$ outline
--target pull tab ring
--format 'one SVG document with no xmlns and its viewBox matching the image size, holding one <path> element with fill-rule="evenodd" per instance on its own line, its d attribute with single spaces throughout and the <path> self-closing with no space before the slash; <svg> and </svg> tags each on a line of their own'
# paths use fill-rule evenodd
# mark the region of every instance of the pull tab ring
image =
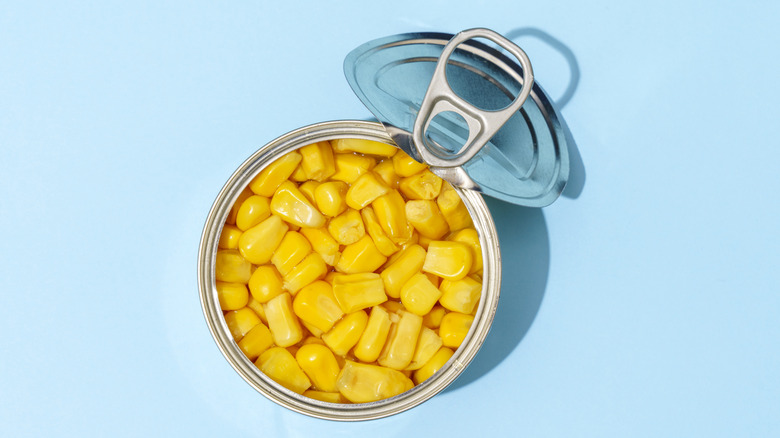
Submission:
<svg viewBox="0 0 780 438">
<path fill-rule="evenodd" d="M 446 44 L 438 61 L 432 78 L 413 126 L 413 142 L 423 161 L 433 167 L 459 167 L 469 161 L 521 107 L 531 92 L 533 81 L 533 72 L 529 58 L 522 49 L 501 35 L 489 29 L 477 28 L 460 32 Z M 476 107 L 463 99 L 454 92 L 447 81 L 445 70 L 450 57 L 459 44 L 474 38 L 485 38 L 495 43 L 515 56 L 519 61 L 523 71 L 522 90 L 510 105 L 500 110 L 484 110 Z M 426 139 L 425 134 L 432 120 L 442 112 L 453 112 L 464 118 L 469 130 L 468 139 L 457 153 L 449 153 L 441 146 L 430 138 Z"/>
</svg>

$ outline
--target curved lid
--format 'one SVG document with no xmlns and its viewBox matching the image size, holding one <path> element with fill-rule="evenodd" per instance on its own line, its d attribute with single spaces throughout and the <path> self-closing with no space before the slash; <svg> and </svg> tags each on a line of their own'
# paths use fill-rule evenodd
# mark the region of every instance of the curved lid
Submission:
<svg viewBox="0 0 780 438">
<path fill-rule="evenodd" d="M 415 33 L 392 36 L 365 43 L 348 54 L 343 65 L 349 85 L 403 150 L 417 160 L 429 164 L 433 172 L 457 186 L 477 190 L 496 198 L 519 205 L 538 207 L 549 205 L 560 195 L 568 177 L 569 167 L 566 143 L 557 113 L 547 95 L 533 79 L 530 63 L 522 50 L 499 35 L 485 29 L 474 29 L 455 35 L 436 33 Z M 517 61 L 472 38 L 489 38 L 509 51 Z"/>
</svg>

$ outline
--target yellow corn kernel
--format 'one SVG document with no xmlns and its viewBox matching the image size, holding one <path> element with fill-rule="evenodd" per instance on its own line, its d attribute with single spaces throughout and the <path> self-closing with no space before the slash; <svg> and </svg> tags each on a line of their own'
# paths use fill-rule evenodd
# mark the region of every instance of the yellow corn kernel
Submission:
<svg viewBox="0 0 780 438">
<path fill-rule="evenodd" d="M 385 159 L 377 164 L 372 170 L 375 173 L 381 178 L 383 182 L 391 188 L 397 188 L 399 183 L 399 178 L 394 169 L 392 159 Z"/>
<path fill-rule="evenodd" d="M 391 190 L 386 194 L 377 198 L 371 205 L 385 233 L 396 243 L 402 243 L 409 240 L 412 235 L 412 229 L 407 222 L 404 199 L 397 190 Z"/>
<path fill-rule="evenodd" d="M 442 340 L 435 331 L 423 326 L 421 330 L 415 353 L 409 366 L 407 366 L 405 370 L 418 370 L 430 360 L 442 346 Z"/>
<path fill-rule="evenodd" d="M 316 344 L 308 344 L 300 347 L 295 356 L 299 365 L 312 382 L 313 388 L 326 392 L 337 392 L 336 383 L 340 368 L 333 354 L 327 346 Z"/>
<path fill-rule="evenodd" d="M 309 179 L 303 168 L 301 164 L 299 164 L 290 176 L 289 178 L 291 181 L 298 182 L 304 182 L 308 180 Z"/>
<path fill-rule="evenodd" d="M 420 235 L 419 234 L 412 226 L 409 227 L 412 231 L 410 238 L 402 242 L 401 243 L 402 250 L 412 245 L 417 244 L 418 244 Z"/>
<path fill-rule="evenodd" d="M 413 382 L 401 372 L 396 370 L 379 366 L 347 361 L 338 376 L 337 385 L 339 391 L 345 398 L 354 403 L 366 403 L 385 399 L 405 392 L 413 387 Z"/>
<path fill-rule="evenodd" d="M 328 225 L 328 230 L 331 235 L 339 244 L 348 245 L 356 242 L 362 238 L 365 234 L 365 228 L 360 213 L 352 209 L 348 209 L 347 211 L 332 219 Z"/>
<path fill-rule="evenodd" d="M 261 222 L 270 216 L 270 201 L 267 197 L 256 195 L 248 197 L 241 205 L 236 216 L 236 226 L 243 231 L 245 231 Z"/>
<path fill-rule="evenodd" d="M 239 228 L 233 225 L 225 225 L 220 236 L 218 244 L 218 249 L 238 249 L 238 241 L 242 232 Z"/>
<path fill-rule="evenodd" d="M 293 295 L 301 289 L 313 282 L 322 278 L 327 274 L 328 268 L 321 256 L 316 252 L 308 255 L 286 275 L 284 277 L 283 287 Z"/>
<path fill-rule="evenodd" d="M 374 211 L 370 206 L 361 209 L 361 216 L 363 220 L 366 231 L 369 235 L 380 252 L 385 256 L 389 256 L 397 252 L 399 248 L 387 235 L 382 228 Z"/>
<path fill-rule="evenodd" d="M 439 195 L 436 202 L 441 212 L 448 224 L 450 229 L 454 231 L 474 226 L 473 222 L 467 208 L 458 194 L 448 183 Z"/>
<path fill-rule="evenodd" d="M 367 172 L 356 179 L 349 188 L 346 194 L 346 202 L 349 207 L 358 210 L 372 203 L 376 198 L 385 194 L 390 190 L 389 186 L 372 172 Z"/>
<path fill-rule="evenodd" d="M 310 180 L 303 183 L 298 188 L 304 195 L 308 201 L 313 204 L 316 204 L 315 195 L 316 188 L 322 183 Z"/>
<path fill-rule="evenodd" d="M 421 270 L 426 258 L 426 252 L 420 245 L 411 245 L 401 253 L 391 265 L 388 266 L 380 273 L 387 295 L 393 298 L 400 298 L 402 288 L 409 279 Z"/>
<path fill-rule="evenodd" d="M 325 345 L 324 341 L 321 340 L 321 338 L 314 336 L 308 336 L 303 340 L 301 344 L 303 345 L 314 344 Z"/>
<path fill-rule="evenodd" d="M 239 251 L 244 258 L 255 265 L 261 265 L 269 262 L 272 255 L 288 230 L 288 225 L 283 222 L 280 217 L 273 215 L 257 225 L 245 231 L 241 236 L 239 240 Z"/>
<path fill-rule="evenodd" d="M 226 219 L 226 224 L 235 225 L 238 211 L 245 200 L 254 194 L 249 188 L 250 187 L 245 187 L 242 191 L 238 196 L 236 200 L 231 207 L 231 209 Z"/>
<path fill-rule="evenodd" d="M 303 288 L 297 293 L 293 302 L 293 309 L 298 318 L 308 326 L 312 326 L 321 332 L 327 332 L 344 314 L 334 296 L 331 285 L 324 281 L 316 281 Z"/>
<path fill-rule="evenodd" d="M 282 347 L 288 347 L 294 345 L 303 339 L 303 331 L 299 322 L 293 311 L 291 295 L 287 293 L 283 293 L 267 302 L 264 306 L 266 317 L 268 321 L 268 325 L 276 345 Z"/>
<path fill-rule="evenodd" d="M 270 164 L 262 170 L 260 174 L 249 184 L 249 188 L 256 194 L 267 197 L 271 197 L 279 186 L 289 178 L 295 170 L 301 161 L 302 157 L 297 151 L 293 151 L 286 154 Z"/>
<path fill-rule="evenodd" d="M 325 225 L 326 219 L 302 193 L 292 181 L 285 181 L 279 187 L 274 194 L 270 204 L 271 211 L 282 218 L 289 223 L 302 227 L 319 227 Z"/>
<path fill-rule="evenodd" d="M 333 180 L 342 181 L 350 184 L 356 180 L 361 175 L 367 172 L 375 166 L 376 162 L 374 158 L 348 153 L 334 154 L 334 159 L 336 171 L 330 178 Z"/>
<path fill-rule="evenodd" d="M 246 306 L 249 294 L 246 285 L 241 283 L 232 283 L 217 281 L 216 284 L 216 289 L 221 309 L 224 310 L 236 310 Z"/>
<path fill-rule="evenodd" d="M 382 307 L 388 312 L 390 316 L 391 322 L 398 322 L 398 317 L 397 313 L 402 310 L 406 310 L 402 303 L 398 301 L 389 300 L 382 304 Z"/>
<path fill-rule="evenodd" d="M 337 216 L 347 209 L 347 203 L 345 198 L 348 190 L 347 184 L 341 181 L 331 181 L 320 184 L 316 189 L 314 193 L 317 207 L 324 215 L 331 217 Z"/>
<path fill-rule="evenodd" d="M 333 293 L 342 310 L 346 313 L 350 313 L 380 304 L 387 300 L 382 281 L 379 274 L 371 273 L 357 273 L 359 274 L 341 275 L 334 277 L 333 282 Z"/>
<path fill-rule="evenodd" d="M 325 276 L 324 281 L 328 282 L 332 287 L 335 277 L 345 275 L 336 271 L 331 271 Z"/>
<path fill-rule="evenodd" d="M 247 307 L 254 311 L 259 317 L 264 324 L 268 323 L 265 315 L 265 311 L 263 307 L 263 304 L 258 301 L 250 294 L 248 303 L 246 307 Z"/>
<path fill-rule="evenodd" d="M 250 360 L 254 360 L 261 354 L 273 345 L 273 338 L 271 333 L 267 326 L 262 323 L 259 323 L 252 328 L 238 343 L 239 347 Z"/>
<path fill-rule="evenodd" d="M 392 157 L 395 173 L 401 177 L 409 177 L 427 168 L 428 165 L 418 162 L 401 150 Z"/>
<path fill-rule="evenodd" d="M 434 285 L 429 280 L 424 273 L 416 273 L 401 287 L 400 297 L 402 302 L 407 310 L 418 315 L 423 316 L 430 311 L 442 295 L 442 292 Z"/>
<path fill-rule="evenodd" d="M 408 177 L 401 179 L 399 185 L 399 189 L 406 198 L 412 200 L 433 200 L 440 194 L 442 186 L 442 179 L 425 168 L 423 171 Z"/>
<path fill-rule="evenodd" d="M 449 359 L 453 356 L 454 352 L 452 349 L 445 347 L 441 347 L 430 360 L 413 374 L 414 383 L 419 384 L 428 379 L 445 365 Z"/>
<path fill-rule="evenodd" d="M 426 314 L 423 318 L 423 325 L 431 329 L 437 329 L 440 327 L 441 321 L 444 316 L 447 312 L 445 308 L 439 305 L 435 305 L 431 311 Z"/>
<path fill-rule="evenodd" d="M 457 281 L 443 280 L 440 289 L 442 293 L 439 303 L 445 308 L 451 311 L 467 314 L 471 314 L 478 303 L 481 295 L 482 284 L 469 276 Z"/>
<path fill-rule="evenodd" d="M 244 336 L 248 332 L 257 325 L 261 323 L 260 318 L 252 310 L 246 307 L 240 309 L 228 312 L 224 316 L 227 326 L 233 337 L 238 343 Z"/>
<path fill-rule="evenodd" d="M 354 274 L 364 272 L 372 272 L 381 266 L 387 259 L 377 248 L 370 236 L 366 235 L 358 241 L 345 247 L 339 260 L 335 267 L 340 272 L 348 274 Z"/>
<path fill-rule="evenodd" d="M 353 152 L 385 157 L 391 157 L 399 150 L 395 146 L 370 140 L 356 139 L 338 139 L 330 141 L 335 152 Z"/>
<path fill-rule="evenodd" d="M 460 346 L 465 338 L 469 330 L 474 319 L 474 316 L 464 314 L 457 312 L 448 312 L 442 319 L 439 329 L 439 335 L 442 339 L 443 345 L 447 347 L 456 348 Z"/>
<path fill-rule="evenodd" d="M 255 364 L 261 371 L 273 380 L 291 391 L 301 394 L 311 386 L 311 382 L 298 364 L 295 358 L 286 348 L 274 347 L 265 351 L 258 359 Z"/>
<path fill-rule="evenodd" d="M 314 339 L 321 337 L 321 336 L 324 332 L 316 327 L 303 320 L 299 320 L 299 321 L 303 327 L 307 330 L 310 336 L 308 337 L 316 338 Z"/>
<path fill-rule="evenodd" d="M 443 241 L 432 241 L 429 246 L 422 269 L 425 272 L 431 273 L 449 280 L 459 280 L 465 277 L 468 273 L 472 265 L 473 256 L 471 248 L 467 245 L 461 242 Z"/>
<path fill-rule="evenodd" d="M 434 239 L 441 239 L 449 230 L 448 226 L 443 216 L 439 210 L 435 202 L 430 200 L 411 200 L 406 203 L 405 210 L 407 219 L 412 226 L 418 231 L 421 236 L 425 236 Z"/>
<path fill-rule="evenodd" d="M 346 403 L 347 401 L 341 394 L 337 392 L 333 393 L 312 390 L 308 390 L 303 393 L 304 396 L 317 400 L 330 403 Z"/>
<path fill-rule="evenodd" d="M 353 351 L 356 358 L 364 362 L 368 363 L 376 361 L 382 350 L 390 330 L 391 322 L 388 312 L 383 308 L 379 306 L 373 306 L 366 327 Z"/>
<path fill-rule="evenodd" d="M 249 280 L 248 284 L 250 292 L 255 300 L 261 303 L 265 303 L 283 292 L 282 281 L 281 277 L 278 272 L 273 266 L 268 265 L 264 265 L 256 268 Z"/>
<path fill-rule="evenodd" d="M 469 274 L 474 274 L 481 271 L 483 267 L 482 250 L 481 245 L 477 231 L 472 228 L 467 228 L 458 231 L 448 236 L 447 240 L 461 242 L 467 244 L 472 249 L 473 261 Z"/>
<path fill-rule="evenodd" d="M 286 275 L 313 250 L 308 240 L 300 233 L 293 231 L 288 231 L 280 243 L 278 247 L 272 256 L 270 261 L 276 267 L 280 274 Z"/>
<path fill-rule="evenodd" d="M 312 144 L 302 147 L 299 151 L 302 156 L 301 167 L 309 179 L 322 182 L 335 173 L 336 170 L 334 160 L 332 147 L 328 141 L 322 141 L 317 143 Z"/>
<path fill-rule="evenodd" d="M 323 259 L 326 263 L 332 266 L 336 264 L 340 256 L 338 243 L 325 228 L 301 228 L 300 233 L 304 235 L 310 243 L 315 252 L 317 252 Z"/>
<path fill-rule="evenodd" d="M 425 249 L 427 250 L 428 246 L 432 240 L 437 240 L 432 238 L 418 234 L 418 241 L 417 243 Z"/>
<path fill-rule="evenodd" d="M 329 348 L 336 354 L 341 356 L 345 356 L 353 346 L 357 343 L 367 324 L 368 317 L 364 311 L 360 310 L 348 314 L 340 321 L 328 332 L 322 335 L 322 339 Z"/>
<path fill-rule="evenodd" d="M 217 281 L 231 282 L 236 283 L 247 283 L 251 275 L 251 263 L 244 258 L 237 250 L 218 250 L 216 255 L 215 272 L 215 276 Z"/>
<path fill-rule="evenodd" d="M 398 311 L 400 318 L 397 323 L 392 324 L 386 343 L 378 359 L 378 363 L 383 366 L 399 370 L 406 368 L 411 362 L 414 354 L 419 336 L 422 326 L 422 317 L 413 313 L 406 311 Z"/>
</svg>

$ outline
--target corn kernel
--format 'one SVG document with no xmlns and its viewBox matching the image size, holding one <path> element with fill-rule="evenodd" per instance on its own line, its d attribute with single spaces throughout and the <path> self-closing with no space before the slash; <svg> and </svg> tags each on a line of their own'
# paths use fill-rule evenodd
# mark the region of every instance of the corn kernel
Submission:
<svg viewBox="0 0 780 438">
<path fill-rule="evenodd" d="M 344 314 L 334 296 L 331 285 L 324 281 L 316 281 L 301 289 L 296 295 L 293 304 L 293 309 L 295 313 L 301 321 L 317 329 L 321 332 L 327 332 Z"/>
<path fill-rule="evenodd" d="M 451 311 L 467 314 L 471 314 L 478 303 L 481 295 L 482 284 L 469 276 L 457 281 L 443 280 L 440 288 L 442 295 L 439 301 L 442 306 Z"/>
<path fill-rule="evenodd" d="M 446 347 L 441 347 L 430 360 L 413 374 L 414 383 L 419 384 L 428 379 L 446 364 L 453 355 L 454 351 Z"/>
<path fill-rule="evenodd" d="M 440 305 L 435 305 L 432 310 L 423 317 L 423 324 L 424 326 L 434 330 L 440 328 L 441 321 L 444 316 L 447 312 L 445 308 Z"/>
<path fill-rule="evenodd" d="M 345 198 L 348 190 L 347 184 L 341 181 L 332 181 L 320 184 L 316 189 L 314 193 L 317 207 L 324 215 L 331 217 L 337 216 L 347 209 L 347 203 Z"/>
<path fill-rule="evenodd" d="M 255 300 L 261 303 L 265 303 L 283 292 L 282 284 L 282 280 L 278 272 L 273 266 L 268 265 L 264 265 L 259 267 L 253 272 L 248 284 L 250 292 Z"/>
<path fill-rule="evenodd" d="M 306 397 L 325 402 L 332 403 L 346 403 L 347 401 L 341 394 L 337 392 L 333 393 L 311 390 L 307 390 L 302 394 Z"/>
<path fill-rule="evenodd" d="M 412 228 L 407 222 L 405 207 L 405 203 L 400 193 L 396 190 L 391 190 L 386 194 L 377 198 L 371 205 L 385 233 L 396 243 L 401 243 L 409 240 L 412 235 Z"/>
<path fill-rule="evenodd" d="M 402 393 L 412 388 L 413 384 L 411 380 L 399 371 L 379 366 L 347 361 L 338 376 L 337 385 L 339 392 L 348 400 L 355 403 L 365 403 L 385 399 Z"/>
<path fill-rule="evenodd" d="M 422 317 L 413 313 L 405 311 L 400 311 L 400 317 L 399 321 L 391 326 L 387 341 L 378 359 L 380 365 L 398 370 L 402 370 L 410 364 L 414 354 L 419 336 L 422 326 Z"/>
<path fill-rule="evenodd" d="M 335 152 L 354 152 L 363 154 L 367 154 L 385 157 L 392 157 L 398 150 L 395 146 L 370 140 L 356 139 L 349 138 L 347 139 L 340 139 L 332 140 L 331 143 Z"/>
<path fill-rule="evenodd" d="M 372 170 L 375 173 L 391 188 L 397 188 L 400 180 L 398 176 L 395 172 L 392 159 L 385 159 L 377 164 Z"/>
<path fill-rule="evenodd" d="M 481 245 L 477 231 L 472 228 L 468 228 L 457 231 L 448 236 L 447 240 L 461 242 L 467 244 L 472 249 L 473 261 L 469 274 L 474 274 L 481 271 L 483 267 L 482 250 Z"/>
<path fill-rule="evenodd" d="M 300 182 L 299 183 L 307 181 L 309 179 L 300 163 L 290 176 L 289 180 L 296 182 Z"/>
<path fill-rule="evenodd" d="M 360 310 L 348 314 L 340 321 L 328 332 L 322 335 L 322 339 L 329 348 L 336 354 L 341 356 L 345 356 L 353 346 L 357 343 L 367 324 L 368 317 L 364 311 Z"/>
<path fill-rule="evenodd" d="M 473 257 L 471 248 L 467 245 L 461 242 L 441 241 L 434 241 L 430 243 L 422 269 L 423 271 L 437 275 L 445 279 L 452 280 L 459 280 L 465 277 L 471 268 Z"/>
<path fill-rule="evenodd" d="M 235 225 L 238 211 L 245 200 L 254 194 L 249 188 L 250 187 L 245 187 L 240 194 L 232 206 L 230 211 L 226 219 L 226 224 Z"/>
<path fill-rule="evenodd" d="M 389 300 L 381 305 L 389 314 L 391 322 L 397 322 L 399 318 L 397 314 L 402 310 L 406 310 L 403 304 L 398 301 Z"/>
<path fill-rule="evenodd" d="M 293 311 L 291 295 L 287 293 L 283 293 L 267 302 L 264 306 L 265 313 L 268 321 L 268 325 L 276 345 L 282 347 L 288 347 L 297 343 L 303 339 L 303 331 L 299 322 Z"/>
<path fill-rule="evenodd" d="M 325 332 L 303 320 L 299 320 L 299 321 L 303 327 L 307 330 L 310 335 L 309 337 L 315 338 L 316 339 L 320 337 Z"/>
<path fill-rule="evenodd" d="M 241 236 L 239 240 L 239 251 L 244 258 L 255 265 L 261 265 L 269 262 L 271 257 L 287 231 L 289 227 L 277 216 L 273 215 L 257 225 L 245 231 Z"/>
<path fill-rule="evenodd" d="M 217 281 L 237 283 L 247 283 L 251 275 L 251 263 L 244 258 L 237 250 L 217 250 L 215 269 L 215 276 Z"/>
<path fill-rule="evenodd" d="M 310 203 L 293 182 L 285 181 L 279 187 L 274 194 L 270 204 L 271 211 L 275 214 L 280 216 L 287 222 L 302 227 L 319 227 L 324 225 L 326 221 L 325 217 Z"/>
<path fill-rule="evenodd" d="M 442 339 L 432 330 L 426 327 L 422 327 L 416 349 L 411 364 L 404 370 L 418 370 L 430 360 L 442 346 Z"/>
<path fill-rule="evenodd" d="M 345 247 L 339 260 L 335 267 L 340 272 L 348 274 L 354 274 L 362 272 L 372 272 L 381 266 L 387 259 L 377 248 L 370 236 L 366 235 L 356 242 Z"/>
<path fill-rule="evenodd" d="M 342 181 L 348 183 L 354 182 L 359 176 L 367 172 L 375 166 L 376 162 L 374 158 L 352 154 L 341 153 L 343 154 L 334 154 L 334 158 L 336 171 L 331 177 L 332 180 Z"/>
<path fill-rule="evenodd" d="M 449 230 L 448 226 L 443 216 L 439 210 L 435 202 L 430 200 L 413 200 L 407 202 L 405 206 L 405 211 L 407 219 L 418 232 L 420 235 L 428 237 L 432 239 L 441 239 Z"/>
<path fill-rule="evenodd" d="M 418 162 L 401 150 L 392 157 L 395 173 L 401 177 L 409 177 L 427 168 L 428 165 Z"/>
<path fill-rule="evenodd" d="M 350 313 L 380 304 L 387 300 L 382 281 L 379 274 L 371 273 L 361 273 L 359 274 L 353 274 L 336 276 L 333 280 L 333 293 L 342 310 L 346 313 Z"/>
<path fill-rule="evenodd" d="M 302 345 L 314 344 L 325 345 L 324 341 L 321 340 L 321 338 L 314 336 L 308 336 L 302 341 Z"/>
<path fill-rule="evenodd" d="M 397 252 L 399 248 L 387 235 L 382 228 L 374 211 L 370 206 L 361 209 L 361 216 L 363 220 L 366 231 L 369 235 L 380 252 L 385 256 L 389 256 Z"/>
<path fill-rule="evenodd" d="M 269 348 L 273 346 L 273 338 L 271 333 L 267 326 L 262 323 L 259 323 L 252 328 L 238 343 L 239 347 L 249 359 L 254 361 L 257 357 Z"/>
<path fill-rule="evenodd" d="M 356 179 L 349 188 L 346 194 L 346 202 L 349 207 L 358 210 L 372 203 L 376 198 L 385 194 L 391 189 L 386 184 L 372 172 L 367 172 Z"/>
<path fill-rule="evenodd" d="M 316 204 L 315 196 L 315 192 L 317 188 L 321 183 L 317 181 L 310 180 L 303 183 L 298 188 L 308 201 L 314 205 Z"/>
<path fill-rule="evenodd" d="M 218 244 L 218 249 L 238 249 L 238 241 L 242 232 L 238 227 L 231 225 L 225 225 L 220 236 Z"/>
<path fill-rule="evenodd" d="M 469 330 L 474 319 L 474 316 L 455 312 L 448 312 L 442 319 L 439 329 L 439 335 L 442 339 L 443 345 L 447 347 L 456 348 L 460 346 L 465 338 Z"/>
<path fill-rule="evenodd" d="M 428 246 L 429 246 L 430 242 L 435 240 L 437 239 L 432 239 L 432 238 L 417 234 L 419 235 L 418 240 L 417 244 L 418 244 L 427 250 Z"/>
<path fill-rule="evenodd" d="M 422 269 L 424 263 L 426 258 L 426 251 L 418 245 L 412 245 L 402 252 L 391 265 L 388 266 L 380 273 L 387 295 L 392 298 L 400 298 L 402 288 L 406 282 Z"/>
<path fill-rule="evenodd" d="M 473 222 L 467 208 L 460 197 L 454 189 L 447 183 L 440 194 L 437 199 L 437 204 L 440 210 L 448 224 L 450 229 L 454 231 L 474 226 Z"/>
<path fill-rule="evenodd" d="M 249 296 L 249 300 L 246 307 L 247 307 L 254 311 L 264 324 L 268 323 L 263 306 L 263 304 L 258 301 L 250 294 Z"/>
<path fill-rule="evenodd" d="M 311 386 L 311 382 L 298 364 L 296 360 L 288 350 L 280 347 L 273 347 L 261 354 L 255 364 L 261 371 L 273 380 L 291 391 L 301 394 Z"/>
<path fill-rule="evenodd" d="M 232 336 L 238 342 L 253 328 L 262 321 L 260 319 L 248 306 L 240 309 L 228 312 L 224 315 L 225 321 Z"/>
<path fill-rule="evenodd" d="M 334 239 L 339 243 L 343 245 L 348 245 L 356 242 L 362 238 L 365 234 L 365 228 L 360 213 L 352 209 L 348 209 L 347 211 L 332 219 L 328 225 L 328 230 Z"/>
<path fill-rule="evenodd" d="M 300 233 L 304 235 L 310 243 L 315 252 L 317 252 L 323 259 L 326 263 L 332 266 L 336 264 L 340 256 L 338 243 L 325 228 L 301 228 Z"/>
<path fill-rule="evenodd" d="M 376 361 L 382 350 L 390 330 L 391 325 L 391 321 L 387 311 L 379 306 L 373 306 L 366 327 L 353 351 L 356 358 L 364 362 L 368 363 Z"/>
<path fill-rule="evenodd" d="M 308 255 L 284 277 L 283 287 L 293 295 L 302 288 L 311 283 L 322 278 L 326 275 L 328 268 L 320 255 L 316 252 Z"/>
<path fill-rule="evenodd" d="M 328 392 L 337 392 L 336 383 L 340 368 L 333 354 L 327 346 L 316 344 L 308 344 L 300 347 L 295 356 L 300 367 L 309 378 L 314 388 L 321 391 Z"/>
<path fill-rule="evenodd" d="M 262 170 L 260 174 L 249 184 L 249 188 L 256 194 L 267 197 L 271 197 L 280 185 L 288 179 L 301 161 L 302 157 L 297 151 L 293 151 L 286 154 L 275 161 Z"/>
<path fill-rule="evenodd" d="M 216 281 L 216 288 L 217 294 L 222 310 L 236 310 L 246 306 L 249 294 L 246 285 L 241 283 L 231 283 Z"/>
<path fill-rule="evenodd" d="M 245 200 L 238 211 L 236 219 L 236 226 L 243 231 L 245 231 L 261 222 L 270 216 L 270 200 L 266 197 L 254 195 Z"/>
<path fill-rule="evenodd" d="M 408 177 L 401 179 L 399 185 L 399 189 L 406 198 L 412 200 L 433 200 L 440 194 L 443 180 L 439 177 L 426 169 L 423 171 Z"/>
<path fill-rule="evenodd" d="M 277 269 L 281 275 L 286 275 L 313 250 L 308 240 L 300 233 L 293 231 L 288 231 L 283 238 L 278 247 L 272 256 L 270 261 Z"/>
<path fill-rule="evenodd" d="M 430 311 L 442 295 L 441 291 L 429 281 L 425 274 L 421 273 L 417 273 L 410 278 L 401 288 L 400 297 L 402 302 L 407 310 L 418 315 L 423 316 Z"/>
<path fill-rule="evenodd" d="M 330 143 L 327 140 L 305 146 L 300 149 L 302 157 L 301 167 L 309 179 L 322 182 L 335 173 L 336 171 L 333 154 Z"/>
</svg>

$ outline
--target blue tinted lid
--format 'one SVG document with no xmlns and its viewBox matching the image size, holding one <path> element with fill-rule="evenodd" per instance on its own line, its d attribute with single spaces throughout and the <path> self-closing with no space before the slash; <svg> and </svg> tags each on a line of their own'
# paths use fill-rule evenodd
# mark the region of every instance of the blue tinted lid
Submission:
<svg viewBox="0 0 780 438">
<path fill-rule="evenodd" d="M 366 43 L 349 53 L 344 64 L 345 73 L 350 86 L 402 149 L 418 161 L 428 162 L 432 171 L 455 185 L 480 191 L 490 196 L 519 205 L 538 207 L 549 205 L 560 195 L 568 177 L 569 165 L 566 143 L 557 113 L 548 97 L 538 84 L 533 81 L 529 63 L 525 72 L 519 63 L 491 47 L 469 38 L 445 48 L 454 35 L 435 33 L 413 33 L 387 37 Z M 467 150 L 474 139 L 485 133 L 485 129 L 503 108 L 508 119 L 489 140 L 481 149 Z M 457 96 L 439 103 L 435 89 L 443 87 Z M 446 75 L 443 85 L 437 82 L 437 63 L 444 52 L 441 68 Z M 528 90 L 523 89 L 523 79 L 534 85 Z M 513 104 L 522 106 L 518 111 L 509 109 Z M 430 112 L 431 107 L 447 112 Z"/>
</svg>

